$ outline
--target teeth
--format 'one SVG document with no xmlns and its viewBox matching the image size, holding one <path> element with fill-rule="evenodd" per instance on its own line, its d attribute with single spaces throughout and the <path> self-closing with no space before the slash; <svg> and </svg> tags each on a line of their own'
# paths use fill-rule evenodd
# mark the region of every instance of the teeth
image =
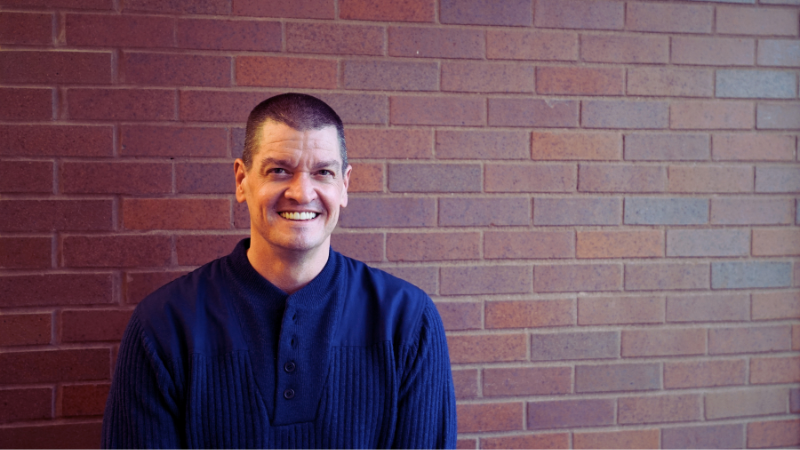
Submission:
<svg viewBox="0 0 800 450">
<path fill-rule="evenodd" d="M 311 212 L 280 212 L 280 216 L 286 219 L 293 220 L 310 220 L 315 218 L 319 214 Z"/>
</svg>

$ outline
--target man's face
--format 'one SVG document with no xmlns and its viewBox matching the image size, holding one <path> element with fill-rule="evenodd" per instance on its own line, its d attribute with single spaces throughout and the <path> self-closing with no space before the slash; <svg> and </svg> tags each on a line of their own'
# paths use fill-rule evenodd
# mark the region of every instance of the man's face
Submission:
<svg viewBox="0 0 800 450">
<path fill-rule="evenodd" d="M 268 121 L 260 128 L 260 144 L 254 153 L 251 168 L 247 169 L 241 159 L 237 159 L 235 165 L 236 185 L 236 196 L 239 203 L 246 200 L 251 220 L 251 249 L 291 250 L 305 252 L 329 246 L 330 236 L 337 223 L 340 209 L 348 204 L 347 190 L 351 167 L 343 168 L 336 129 L 332 126 L 316 130 L 298 131 L 284 124 Z"/>
</svg>

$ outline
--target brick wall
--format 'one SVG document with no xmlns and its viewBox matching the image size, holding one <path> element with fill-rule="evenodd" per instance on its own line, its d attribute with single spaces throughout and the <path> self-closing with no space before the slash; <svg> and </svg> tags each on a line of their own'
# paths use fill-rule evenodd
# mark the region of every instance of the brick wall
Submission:
<svg viewBox="0 0 800 450">
<path fill-rule="evenodd" d="M 154 288 L 222 254 L 248 233 L 247 210 L 233 200 L 232 159 L 241 153 L 245 116 L 258 101 L 281 91 L 302 91 L 322 97 L 344 117 L 354 170 L 351 200 L 332 242 L 336 249 L 415 282 L 435 299 L 447 328 L 459 406 L 459 446 L 466 448 L 529 447 L 760 447 L 800 445 L 800 237 L 797 198 L 800 193 L 798 71 L 800 56 L 797 0 L 662 1 L 516 0 L 296 0 L 0 0 L 0 405 L 1 446 L 97 447 L 101 416 L 122 331 L 134 306 Z"/>
</svg>

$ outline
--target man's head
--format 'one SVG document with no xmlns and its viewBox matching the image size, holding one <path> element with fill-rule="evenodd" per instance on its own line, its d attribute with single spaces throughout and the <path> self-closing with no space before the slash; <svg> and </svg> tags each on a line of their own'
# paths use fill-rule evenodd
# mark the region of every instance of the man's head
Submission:
<svg viewBox="0 0 800 450">
<path fill-rule="evenodd" d="M 267 121 L 285 124 L 297 131 L 316 130 L 330 126 L 335 127 L 337 134 L 343 172 L 348 166 L 347 152 L 342 121 L 335 111 L 323 101 L 310 95 L 295 93 L 286 93 L 269 98 L 263 101 L 252 110 L 247 120 L 244 147 L 242 158 L 248 170 L 251 166 L 253 156 L 256 152 L 261 138 L 259 131 Z"/>
</svg>

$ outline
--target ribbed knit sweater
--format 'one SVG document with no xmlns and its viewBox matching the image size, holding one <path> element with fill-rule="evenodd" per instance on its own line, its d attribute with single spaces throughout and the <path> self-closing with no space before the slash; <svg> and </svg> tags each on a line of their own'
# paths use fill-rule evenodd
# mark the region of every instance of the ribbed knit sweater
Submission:
<svg viewBox="0 0 800 450">
<path fill-rule="evenodd" d="M 386 448 L 455 447 L 456 434 L 455 398 L 443 325 L 432 301 L 423 291 L 404 281 L 331 250 L 323 271 L 302 289 L 288 296 L 256 272 L 247 259 L 248 238 L 244 240 L 227 256 L 214 261 L 160 288 L 138 305 L 124 334 L 104 417 L 102 442 L 104 447 L 151 448 L 155 447 L 364 448 Z"/>
</svg>

